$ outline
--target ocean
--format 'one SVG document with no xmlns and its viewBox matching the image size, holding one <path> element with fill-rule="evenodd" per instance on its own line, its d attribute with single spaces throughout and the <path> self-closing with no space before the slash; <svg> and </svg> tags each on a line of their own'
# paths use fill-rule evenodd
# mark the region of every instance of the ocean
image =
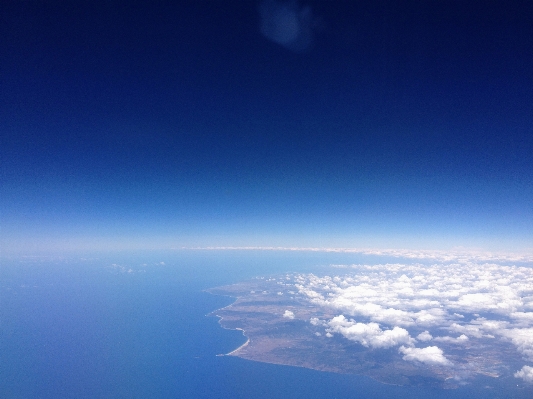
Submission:
<svg viewBox="0 0 533 399">
<path fill-rule="evenodd" d="M 313 272 L 333 263 L 356 263 L 370 260 L 362 255 L 251 251 L 175 251 L 167 252 L 70 255 L 66 257 L 34 257 L 2 260 L 0 276 L 0 399 L 109 398 L 387 398 L 526 398 L 527 392 L 489 389 L 478 384 L 447 391 L 416 387 L 402 387 L 385 385 L 363 376 L 334 374 L 294 367 L 267 364 L 219 355 L 230 352 L 247 340 L 241 332 L 221 329 L 217 318 L 207 314 L 231 303 L 232 298 L 207 294 L 204 289 L 236 282 L 256 276 L 291 271 Z"/>
</svg>

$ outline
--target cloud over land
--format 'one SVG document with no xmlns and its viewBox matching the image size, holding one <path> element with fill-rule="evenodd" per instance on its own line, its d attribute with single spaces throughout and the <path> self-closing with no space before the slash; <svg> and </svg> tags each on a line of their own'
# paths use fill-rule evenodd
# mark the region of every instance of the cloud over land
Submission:
<svg viewBox="0 0 533 399">
<path fill-rule="evenodd" d="M 326 314 L 337 314 L 332 317 L 313 317 L 308 320 L 322 335 L 331 336 L 337 335 L 372 349 L 398 348 L 403 360 L 444 367 L 467 367 L 467 361 L 457 354 L 466 349 L 473 351 L 484 346 L 496 357 L 507 348 L 514 348 L 518 359 L 527 362 L 533 362 L 533 268 L 470 262 L 466 263 L 436 264 L 431 266 L 414 264 L 351 265 L 342 270 L 352 271 L 344 275 L 318 276 L 311 274 L 296 274 L 292 276 L 290 286 L 296 289 L 300 298 L 327 310 Z M 513 375 L 528 382 L 533 379 L 531 365 L 525 365 Z"/>
<path fill-rule="evenodd" d="M 417 348 L 401 346 L 399 349 L 400 353 L 404 354 L 403 359 L 407 361 L 417 361 L 422 363 L 440 365 L 451 365 L 451 362 L 443 355 L 443 351 L 439 348 L 435 346 L 430 346 L 423 348 Z"/>
</svg>

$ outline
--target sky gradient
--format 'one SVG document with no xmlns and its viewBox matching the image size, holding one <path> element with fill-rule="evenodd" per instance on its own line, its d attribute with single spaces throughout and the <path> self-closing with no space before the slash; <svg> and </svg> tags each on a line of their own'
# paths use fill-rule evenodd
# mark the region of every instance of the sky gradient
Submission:
<svg viewBox="0 0 533 399">
<path fill-rule="evenodd" d="M 529 1 L 462 2 L 458 1 L 287 2 L 227 2 L 195 1 L 167 2 L 5 2 L 0 5 L 0 210 L 2 253 L 30 253 L 83 249 L 171 248 L 185 246 L 323 246 L 444 249 L 459 246 L 525 251 L 533 249 L 533 7 Z"/>
</svg>

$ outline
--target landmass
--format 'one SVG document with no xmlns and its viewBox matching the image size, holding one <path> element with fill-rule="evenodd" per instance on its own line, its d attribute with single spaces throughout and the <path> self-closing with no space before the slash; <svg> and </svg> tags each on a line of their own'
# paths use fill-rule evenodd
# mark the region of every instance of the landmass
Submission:
<svg viewBox="0 0 533 399">
<path fill-rule="evenodd" d="M 507 380 L 515 385 L 517 379 L 512 376 L 524 362 L 524 358 L 510 340 L 497 340 L 492 336 L 480 334 L 476 337 L 442 338 L 434 338 L 434 342 L 438 342 L 438 349 L 435 345 L 432 356 L 415 356 L 431 352 L 427 348 L 430 344 L 420 345 L 426 335 L 431 337 L 429 331 L 418 328 L 419 340 L 409 337 L 408 344 L 378 344 L 334 330 L 332 320 L 340 320 L 353 329 L 370 326 L 338 315 L 340 309 L 317 302 L 301 282 L 301 275 L 288 275 L 264 277 L 207 290 L 213 294 L 235 297 L 235 303 L 210 313 L 220 318 L 219 322 L 223 328 L 241 330 L 247 339 L 243 345 L 224 355 L 262 362 L 300 367 L 336 373 L 365 375 L 386 384 L 432 386 L 437 388 L 452 389 L 479 378 Z M 375 336 L 382 340 L 404 328 L 379 329 L 380 335 Z M 414 343 L 425 348 L 414 348 Z"/>
</svg>

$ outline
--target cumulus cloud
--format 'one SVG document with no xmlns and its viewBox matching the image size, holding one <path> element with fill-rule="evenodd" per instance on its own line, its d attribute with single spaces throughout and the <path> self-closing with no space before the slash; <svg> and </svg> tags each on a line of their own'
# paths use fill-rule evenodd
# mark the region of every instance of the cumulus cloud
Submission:
<svg viewBox="0 0 533 399">
<path fill-rule="evenodd" d="M 310 319 L 310 323 L 314 326 L 321 326 L 326 325 L 326 322 L 315 317 L 314 317 Z"/>
<path fill-rule="evenodd" d="M 431 346 L 423 348 L 418 348 L 401 346 L 398 351 L 402 354 L 404 354 L 403 359 L 407 361 L 416 361 L 431 365 L 439 365 L 450 366 L 452 363 L 443 355 L 443 351 L 436 346 Z"/>
<path fill-rule="evenodd" d="M 526 365 L 524 366 L 523 366 L 521 370 L 520 370 L 513 374 L 516 378 L 520 378 L 529 383 L 533 383 L 533 367 L 531 367 Z"/>
<path fill-rule="evenodd" d="M 294 297 L 322 309 L 326 316 L 316 317 L 310 316 L 310 323 L 315 330 L 327 335 L 337 334 L 371 348 L 386 348 L 403 345 L 402 352 L 406 360 L 416 360 L 430 364 L 461 363 L 461 355 L 450 351 L 449 360 L 439 356 L 439 348 L 419 350 L 408 350 L 418 342 L 437 342 L 446 351 L 460 345 L 473 356 L 482 356 L 479 349 L 494 344 L 498 348 L 511 347 L 517 351 L 514 360 L 525 359 L 533 362 L 533 268 L 482 263 L 466 263 L 423 265 L 417 264 L 351 265 L 346 275 L 320 276 L 309 274 L 295 274 L 287 284 L 295 292 Z M 487 371 L 491 361 L 487 360 Z"/>
<path fill-rule="evenodd" d="M 342 314 L 335 317 L 328 322 L 329 328 L 326 330 L 331 333 L 339 333 L 348 339 L 359 343 L 366 347 L 379 348 L 388 348 L 402 344 L 412 345 L 414 341 L 410 336 L 407 330 L 397 326 L 390 330 L 382 330 L 377 323 L 359 323 L 352 320 L 347 320 Z"/>
<path fill-rule="evenodd" d="M 431 334 L 430 334 L 427 330 L 419 334 L 416 338 L 419 340 L 424 342 L 429 341 L 433 338 Z"/>
<path fill-rule="evenodd" d="M 497 332 L 510 340 L 524 356 L 527 360 L 533 361 L 533 328 L 522 328 L 520 329 L 517 328 L 513 329 L 499 331 Z"/>
<path fill-rule="evenodd" d="M 483 330 L 480 326 L 472 324 L 464 324 L 452 323 L 447 329 L 453 332 L 460 333 L 466 333 L 473 337 L 478 338 L 486 337 L 487 339 L 495 336 L 488 334 L 484 334 Z"/>
<path fill-rule="evenodd" d="M 289 310 L 285 310 L 285 311 L 283 315 L 284 318 L 293 319 L 295 318 L 295 316 L 293 312 Z"/>
<path fill-rule="evenodd" d="M 293 0 L 288 1 L 268 0 L 264 0 L 260 5 L 259 9 L 261 21 L 260 28 L 262 34 L 268 39 L 290 50 L 297 52 L 303 52 L 309 50 L 313 44 L 314 36 L 314 28 L 315 24 L 310 6 L 300 6 L 297 1 Z"/>
</svg>

